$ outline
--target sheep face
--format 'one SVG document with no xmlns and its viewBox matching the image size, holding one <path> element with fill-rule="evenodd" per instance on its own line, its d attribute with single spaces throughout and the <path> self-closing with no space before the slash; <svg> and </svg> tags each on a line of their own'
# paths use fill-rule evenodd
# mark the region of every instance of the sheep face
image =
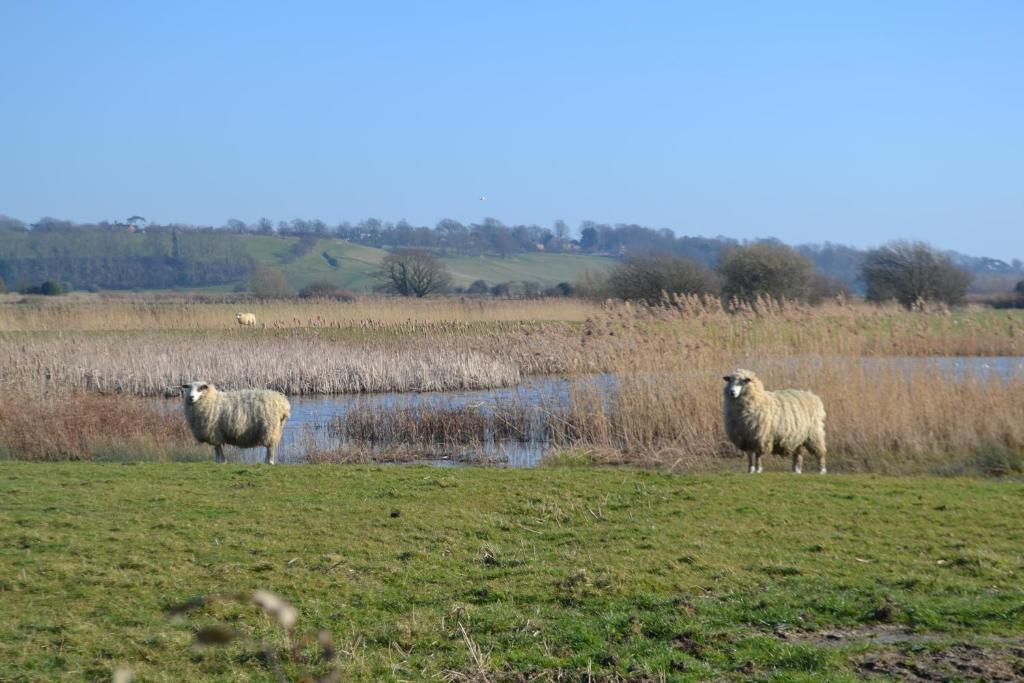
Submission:
<svg viewBox="0 0 1024 683">
<path fill-rule="evenodd" d="M 187 403 L 194 404 L 200 400 L 211 387 L 208 383 L 202 382 L 193 382 L 189 384 L 182 385 L 182 389 Z"/>
<path fill-rule="evenodd" d="M 726 384 L 724 391 L 726 398 L 738 399 L 745 394 L 749 395 L 758 382 L 757 377 L 751 372 L 746 370 L 738 369 L 731 374 L 723 377 Z"/>
<path fill-rule="evenodd" d="M 739 398 L 747 387 L 750 382 L 749 378 L 732 375 L 728 375 L 722 378 L 726 381 L 725 393 L 727 397 L 735 399 Z"/>
</svg>

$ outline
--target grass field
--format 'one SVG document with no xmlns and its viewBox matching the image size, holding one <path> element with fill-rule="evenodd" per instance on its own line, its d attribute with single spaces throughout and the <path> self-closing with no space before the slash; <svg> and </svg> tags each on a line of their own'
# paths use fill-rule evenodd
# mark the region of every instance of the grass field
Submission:
<svg viewBox="0 0 1024 683">
<path fill-rule="evenodd" d="M 246 235 L 241 237 L 246 249 L 258 263 L 282 269 L 290 284 L 297 289 L 316 281 L 324 280 L 336 286 L 366 292 L 381 282 L 373 274 L 388 251 L 356 244 L 341 239 L 325 238 L 318 241 L 315 247 L 303 256 L 293 260 L 288 260 L 288 250 L 299 239 L 293 237 Z M 466 286 L 480 278 L 490 285 L 511 281 L 533 281 L 549 286 L 565 281 L 571 282 L 586 271 L 605 271 L 615 262 L 607 257 L 572 254 L 529 253 L 510 256 L 506 258 L 488 257 L 453 257 L 441 259 L 451 272 L 454 286 Z M 336 268 L 324 256 L 325 252 L 337 261 Z"/>
<path fill-rule="evenodd" d="M 291 678 L 304 666 L 289 653 L 285 635 L 268 616 L 241 604 L 216 604 L 172 621 L 165 610 L 194 597 L 266 588 L 290 600 L 300 612 L 296 635 L 324 629 L 332 633 L 342 680 L 588 680 L 697 680 L 725 677 L 788 680 L 850 679 L 871 669 L 898 675 L 905 660 L 941 673 L 1022 674 L 1024 484 L 962 479 L 788 476 L 784 475 L 683 477 L 617 469 L 548 468 L 531 471 L 378 467 L 46 464 L 2 463 L 0 475 L 0 681 L 104 680 L 117 665 L 131 666 L 140 681 L 271 680 L 275 660 Z M 225 647 L 191 648 L 196 628 L 228 625 L 239 637 Z"/>
</svg>

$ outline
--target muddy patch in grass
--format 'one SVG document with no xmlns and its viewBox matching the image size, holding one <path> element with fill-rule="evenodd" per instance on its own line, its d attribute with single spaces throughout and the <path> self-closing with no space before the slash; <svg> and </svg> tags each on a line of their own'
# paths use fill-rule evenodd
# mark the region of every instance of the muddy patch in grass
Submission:
<svg viewBox="0 0 1024 683">
<path fill-rule="evenodd" d="M 979 681 L 1024 681 L 1024 647 L 986 647 L 964 644 L 957 644 L 935 650 L 909 652 L 894 650 L 873 653 L 857 658 L 854 663 L 858 674 L 868 678 L 877 677 L 907 681 L 943 681 L 956 680 Z"/>
<path fill-rule="evenodd" d="M 880 677 L 909 681 L 941 681 L 958 680 L 981 681 L 1024 681 L 1024 638 L 990 636 L 983 639 L 981 644 L 959 643 L 956 635 L 938 632 L 916 632 L 899 625 L 889 624 L 877 624 L 846 628 L 831 628 L 812 632 L 776 630 L 773 635 L 787 642 L 825 647 L 850 648 L 878 647 L 869 652 L 854 655 L 850 662 L 859 675 L 867 678 Z"/>
</svg>

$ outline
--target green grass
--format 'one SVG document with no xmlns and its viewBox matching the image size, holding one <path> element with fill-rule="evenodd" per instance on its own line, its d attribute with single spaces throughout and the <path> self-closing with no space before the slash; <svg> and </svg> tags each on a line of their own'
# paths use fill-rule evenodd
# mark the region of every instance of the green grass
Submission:
<svg viewBox="0 0 1024 683">
<path fill-rule="evenodd" d="M 245 235 L 240 238 L 251 256 L 259 263 L 282 269 L 292 287 L 299 289 L 315 281 L 325 280 L 336 286 L 360 291 L 368 290 L 381 282 L 372 274 L 379 269 L 380 261 L 388 254 L 386 250 L 356 244 L 336 238 L 322 238 L 308 254 L 291 261 L 287 260 L 288 250 L 299 238 L 291 237 Z M 479 278 L 492 285 L 500 282 L 530 280 L 549 286 L 565 281 L 571 282 L 585 271 L 607 270 L 614 262 L 609 258 L 585 255 L 532 253 L 515 255 L 507 258 L 483 257 L 462 257 L 441 259 L 451 271 L 455 286 L 467 286 Z M 338 262 L 337 267 L 332 266 L 323 255 L 325 251 Z"/>
<path fill-rule="evenodd" d="M 604 257 L 574 254 L 555 254 L 531 253 L 517 255 L 505 258 L 487 257 L 470 257 L 446 258 L 441 260 L 449 267 L 456 285 L 467 285 L 478 279 L 486 281 L 490 285 L 511 281 L 536 281 L 548 286 L 563 282 L 573 282 L 586 271 L 606 271 L 615 263 L 611 258 Z"/>
<path fill-rule="evenodd" d="M 951 641 L 983 644 L 989 659 L 1008 658 L 1023 634 L 1024 483 L 956 479 L 770 475 L 685 477 L 610 468 L 551 468 L 528 471 L 410 467 L 283 467 L 168 464 L 0 464 L 0 680 L 103 680 L 117 664 L 130 664 L 140 680 L 274 680 L 266 656 L 245 640 L 220 648 L 190 650 L 194 629 L 218 622 L 272 645 L 292 677 L 299 672 L 273 622 L 249 606 L 220 604 L 174 622 L 164 609 L 195 596 L 266 588 L 290 600 L 300 610 L 299 632 L 329 629 L 339 647 L 342 680 L 501 679 L 579 680 L 589 670 L 597 680 L 700 680 L 715 678 L 795 680 L 854 679 L 856 659 L 897 646 L 855 640 L 828 645 L 813 635 L 834 628 L 908 628 L 911 651 L 938 650 Z"/>
</svg>

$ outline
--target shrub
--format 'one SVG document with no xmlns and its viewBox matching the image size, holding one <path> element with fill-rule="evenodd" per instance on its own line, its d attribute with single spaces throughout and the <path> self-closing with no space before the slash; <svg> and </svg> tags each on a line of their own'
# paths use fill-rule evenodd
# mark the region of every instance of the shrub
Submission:
<svg viewBox="0 0 1024 683">
<path fill-rule="evenodd" d="M 261 298 L 280 298 L 291 297 L 295 295 L 295 291 L 288 282 L 283 272 L 275 268 L 264 266 L 259 266 L 254 269 L 249 281 L 249 290 L 255 296 Z"/>
<path fill-rule="evenodd" d="M 572 284 L 567 282 L 561 282 L 544 290 L 543 295 L 549 297 L 571 297 L 574 293 L 574 288 Z"/>
<path fill-rule="evenodd" d="M 952 305 L 963 303 L 973 276 L 955 265 L 950 258 L 922 242 L 898 241 L 867 253 L 862 268 L 862 276 L 867 286 L 867 299 L 874 301 L 895 300 L 909 308 L 919 301 L 937 301 Z"/>
<path fill-rule="evenodd" d="M 718 267 L 718 272 L 723 281 L 722 294 L 728 298 L 736 298 L 743 301 L 751 301 L 760 296 L 768 296 L 778 300 L 786 299 L 809 300 L 816 277 L 815 267 L 809 259 L 790 247 L 777 243 L 763 242 L 733 248 L 724 255 Z"/>
<path fill-rule="evenodd" d="M 485 295 L 489 293 L 489 288 L 486 282 L 482 280 L 476 280 L 466 289 L 466 293 L 472 295 Z"/>
<path fill-rule="evenodd" d="M 619 298 L 656 304 L 662 301 L 662 293 L 675 294 L 695 294 L 718 293 L 719 284 L 714 274 L 704 266 L 690 259 L 669 255 L 631 257 L 611 271 L 608 281 L 608 295 Z"/>
<path fill-rule="evenodd" d="M 24 288 L 21 293 L 26 294 L 32 294 L 50 296 L 55 296 L 63 293 L 63 289 L 58 281 L 48 280 L 38 285 Z"/>
<path fill-rule="evenodd" d="M 354 301 L 356 297 L 350 292 L 324 280 L 320 280 L 312 283 L 303 288 L 299 293 L 299 297 L 304 298 L 318 298 L 333 299 L 341 301 Z"/>
</svg>

